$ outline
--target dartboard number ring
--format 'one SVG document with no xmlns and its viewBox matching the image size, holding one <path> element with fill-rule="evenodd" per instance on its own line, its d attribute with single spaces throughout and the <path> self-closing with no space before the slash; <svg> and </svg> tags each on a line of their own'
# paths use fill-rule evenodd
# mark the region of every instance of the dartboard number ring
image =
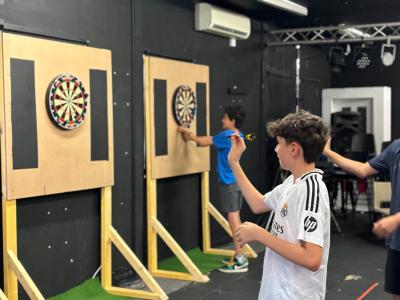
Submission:
<svg viewBox="0 0 400 300">
<path fill-rule="evenodd" d="M 87 114 L 88 104 L 87 100 L 88 95 L 83 84 L 80 79 L 70 74 L 63 74 L 56 77 L 51 83 L 48 89 L 46 104 L 49 115 L 53 122 L 59 127 L 63 129 L 70 130 L 75 129 L 84 123 Z"/>
<path fill-rule="evenodd" d="M 194 120 L 196 115 L 197 105 L 197 101 L 195 95 L 193 91 L 190 87 L 185 85 L 180 85 L 176 90 L 174 94 L 173 104 L 174 114 L 176 120 L 179 125 L 185 127 L 189 128 Z"/>
</svg>

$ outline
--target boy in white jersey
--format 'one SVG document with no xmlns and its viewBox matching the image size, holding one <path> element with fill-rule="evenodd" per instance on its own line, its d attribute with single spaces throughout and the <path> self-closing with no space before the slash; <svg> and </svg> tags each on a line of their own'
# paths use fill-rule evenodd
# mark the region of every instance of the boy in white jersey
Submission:
<svg viewBox="0 0 400 300">
<path fill-rule="evenodd" d="M 327 129 L 321 118 L 304 111 L 287 115 L 283 119 L 268 123 L 267 128 L 269 135 L 277 138 L 276 152 L 282 168 L 292 173 L 285 181 L 270 192 L 263 195 L 256 189 L 248 179 L 239 164 L 239 158 L 246 148 L 243 139 L 238 136 L 232 137 L 232 145 L 228 160 L 243 195 L 254 213 L 263 213 L 271 210 L 275 212 L 271 233 L 256 224 L 245 222 L 235 231 L 235 238 L 243 245 L 251 241 L 257 241 L 266 246 L 262 281 L 258 300 L 275 300 L 308 299 L 313 300 L 325 298 L 327 268 L 330 240 L 330 209 L 327 189 L 322 179 L 322 171 L 315 168 L 315 162 L 323 150 L 327 139 Z"/>
</svg>

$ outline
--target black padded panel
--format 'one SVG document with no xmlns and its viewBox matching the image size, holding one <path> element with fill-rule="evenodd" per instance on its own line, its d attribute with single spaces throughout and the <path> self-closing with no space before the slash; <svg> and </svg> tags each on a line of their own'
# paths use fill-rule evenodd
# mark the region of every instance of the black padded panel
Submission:
<svg viewBox="0 0 400 300">
<path fill-rule="evenodd" d="M 90 70 L 90 93 L 91 125 L 91 160 L 96 161 L 109 160 L 108 145 L 108 122 L 107 99 L 107 72 L 102 70 Z"/>
<path fill-rule="evenodd" d="M 197 122 L 197 134 L 198 136 L 202 136 L 207 135 L 207 107 L 206 103 L 207 97 L 207 87 L 206 83 L 196 83 L 196 87 L 197 109 L 197 116 L 196 114 Z"/>
<path fill-rule="evenodd" d="M 12 134 L 13 169 L 29 169 L 38 167 L 38 155 L 37 132 L 36 114 L 35 93 L 35 70 L 34 61 L 11 58 L 10 62 L 11 76 L 11 110 Z"/>
<path fill-rule="evenodd" d="M 154 79 L 154 106 L 155 132 L 155 152 L 156 156 L 164 155 L 168 154 L 167 129 L 167 80 Z"/>
</svg>

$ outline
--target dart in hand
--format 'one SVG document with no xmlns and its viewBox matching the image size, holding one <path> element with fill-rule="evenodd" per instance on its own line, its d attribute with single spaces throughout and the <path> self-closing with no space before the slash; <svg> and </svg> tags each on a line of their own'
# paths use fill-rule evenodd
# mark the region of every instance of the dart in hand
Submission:
<svg viewBox="0 0 400 300">
<path fill-rule="evenodd" d="M 253 133 L 249 133 L 244 136 L 243 135 L 239 135 L 246 140 L 252 142 L 256 140 L 256 135 Z M 236 135 L 237 137 L 239 134 L 232 130 L 227 130 L 225 134 L 225 137 L 229 139 L 232 139 L 230 138 Z"/>
</svg>

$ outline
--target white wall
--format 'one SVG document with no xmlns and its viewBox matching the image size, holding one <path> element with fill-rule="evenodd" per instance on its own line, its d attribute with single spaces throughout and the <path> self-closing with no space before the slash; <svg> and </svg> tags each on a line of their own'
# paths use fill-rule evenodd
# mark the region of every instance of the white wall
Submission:
<svg viewBox="0 0 400 300">
<path fill-rule="evenodd" d="M 380 153 L 381 146 L 382 142 L 391 140 L 391 87 L 358 87 L 356 88 L 344 88 L 324 89 L 322 92 L 322 117 L 329 126 L 330 124 L 331 114 L 342 110 L 342 107 L 350 107 L 352 111 L 357 111 L 357 107 L 366 107 L 367 111 L 366 115 L 367 121 L 366 130 L 367 128 L 367 133 L 373 133 L 375 138 L 375 144 L 377 153 Z"/>
</svg>

